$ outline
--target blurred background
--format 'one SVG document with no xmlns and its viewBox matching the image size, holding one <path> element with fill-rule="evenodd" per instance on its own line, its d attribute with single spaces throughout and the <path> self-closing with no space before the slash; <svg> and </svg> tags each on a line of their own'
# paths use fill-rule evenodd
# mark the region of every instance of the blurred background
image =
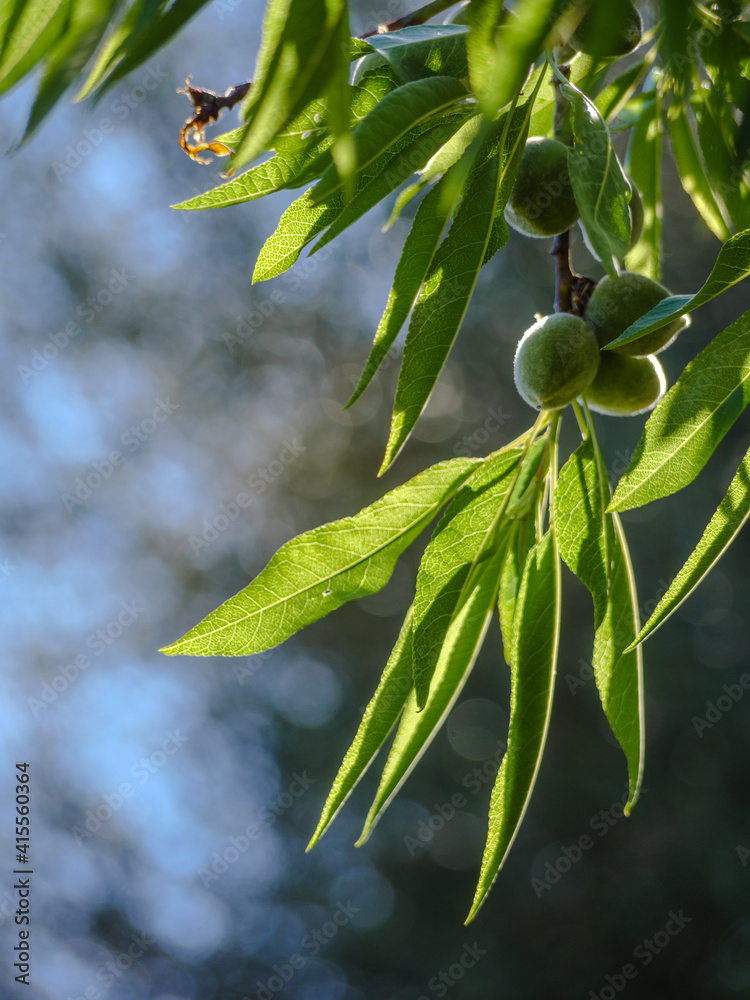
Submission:
<svg viewBox="0 0 750 1000">
<path fill-rule="evenodd" d="M 550 739 L 533 802 L 509 860 L 477 922 L 463 927 L 478 871 L 498 742 L 506 736 L 509 684 L 496 625 L 453 714 L 365 847 L 353 849 L 377 780 L 373 768 L 314 852 L 304 853 L 326 794 L 390 651 L 409 601 L 422 545 L 408 550 L 383 593 L 347 606 L 270 653 L 247 659 L 168 658 L 157 652 L 248 582 L 285 540 L 320 523 L 354 512 L 427 465 L 458 454 L 485 454 L 524 431 L 534 416 L 513 390 L 514 346 L 537 312 L 551 311 L 554 278 L 548 243 L 515 237 L 485 270 L 460 337 L 425 417 L 393 470 L 378 483 L 399 352 L 355 408 L 341 410 L 368 352 L 409 220 L 383 235 L 384 209 L 365 218 L 327 250 L 266 285 L 249 283 L 257 252 L 295 192 L 212 213 L 177 213 L 168 206 L 218 183 L 220 166 L 198 167 L 180 151 L 176 136 L 190 106 L 176 91 L 184 79 L 221 91 L 249 76 L 263 8 L 257 0 L 215 0 L 166 51 L 101 101 L 60 109 L 31 144 L 0 162 L 5 205 L 0 230 L 3 387 L 0 403 L 3 498 L 0 576 L 6 657 L 0 729 L 5 820 L 0 826 L 0 925 L 5 996 L 123 1000 L 419 1000 L 426 997 L 635 997 L 732 998 L 750 996 L 750 695 L 739 681 L 750 670 L 747 531 L 691 601 L 645 647 L 648 742 L 645 794 L 630 820 L 622 819 L 626 764 L 607 727 L 591 675 L 592 612 L 589 595 L 565 570 L 564 633 Z M 624 516 L 646 618 L 698 539 L 746 450 L 747 419 L 741 418 L 698 481 L 678 495 Z M 30 761 L 32 790 L 32 988 L 13 983 L 13 763 Z M 677 293 L 697 290 L 719 251 L 665 161 L 665 281 Z M 746 282 L 703 309 L 663 360 L 670 377 L 749 304 Z M 613 478 L 624 470 L 644 420 L 599 418 L 599 432 Z M 10 141 L 21 129 L 33 91 L 24 86 L 0 105 L 3 135 Z M 406 11 L 403 0 L 354 5 L 357 34 Z M 573 257 L 579 271 L 601 276 L 578 236 Z M 563 431 L 566 450 L 577 445 L 573 419 Z"/>
</svg>

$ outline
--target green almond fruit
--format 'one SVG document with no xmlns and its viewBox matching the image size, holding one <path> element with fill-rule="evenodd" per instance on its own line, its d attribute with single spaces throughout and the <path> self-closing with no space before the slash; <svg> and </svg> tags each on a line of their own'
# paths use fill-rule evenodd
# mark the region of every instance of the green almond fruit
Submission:
<svg viewBox="0 0 750 1000">
<path fill-rule="evenodd" d="M 576 50 L 598 58 L 611 58 L 624 56 L 635 50 L 641 44 L 643 33 L 643 25 L 640 13 L 632 2 L 622 2 L 616 3 L 611 0 L 595 0 L 569 39 L 569 44 Z"/>
<path fill-rule="evenodd" d="M 583 394 L 595 377 L 599 366 L 600 353 L 596 339 L 590 327 L 580 318 L 568 313 L 558 313 L 543 318 L 526 331 L 517 347 L 514 365 L 514 377 L 518 392 L 528 404 L 538 410 L 557 409 L 567 405 Z"/>
<path fill-rule="evenodd" d="M 665 373 L 659 361 L 654 357 L 631 357 L 610 352 L 602 352 L 597 374 L 584 394 L 584 398 L 591 409 L 606 415 L 617 416 L 629 416 L 645 413 L 652 409 L 664 395 L 667 385 Z"/>
<path fill-rule="evenodd" d="M 505 218 L 512 227 L 525 235 L 537 238 L 551 237 L 568 230 L 577 222 L 580 213 L 575 200 L 568 170 L 568 147 L 557 140 L 544 137 L 533 137 L 527 141 L 519 167 L 518 176 L 505 210 Z"/>
<path fill-rule="evenodd" d="M 604 347 L 616 339 L 631 325 L 671 294 L 664 286 L 649 277 L 624 270 L 617 278 L 605 277 L 598 282 L 586 308 L 584 318 L 594 331 L 600 346 Z M 689 317 L 681 317 L 640 339 L 615 350 L 619 353 L 633 357 L 643 357 L 658 353 L 672 343 L 679 332 L 689 324 Z"/>
</svg>

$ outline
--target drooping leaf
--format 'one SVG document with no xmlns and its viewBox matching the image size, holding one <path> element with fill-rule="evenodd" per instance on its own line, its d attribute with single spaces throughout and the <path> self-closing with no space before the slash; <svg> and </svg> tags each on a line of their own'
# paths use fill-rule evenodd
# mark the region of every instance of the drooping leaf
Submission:
<svg viewBox="0 0 750 1000">
<path fill-rule="evenodd" d="M 377 592 L 387 583 L 398 558 L 475 469 L 478 460 L 454 459 L 428 469 L 352 517 L 336 521 L 300 535 L 285 544 L 253 582 L 206 617 L 186 635 L 163 650 L 170 655 L 250 655 L 270 648 L 349 601 Z"/>
<path fill-rule="evenodd" d="M 599 625 L 604 616 L 609 586 L 608 534 L 605 528 L 605 512 L 610 499 L 608 483 L 603 482 L 592 439 L 588 437 L 576 450 L 561 469 L 553 500 L 556 536 L 561 556 L 571 570 L 591 592 L 595 610 L 595 626 Z"/>
<path fill-rule="evenodd" d="M 662 275 L 663 248 L 662 243 L 662 223 L 663 209 L 661 176 L 662 142 L 661 100 L 656 89 L 645 102 L 632 130 L 626 161 L 629 175 L 639 190 L 643 204 L 643 228 L 640 238 L 628 255 L 627 262 L 628 268 L 658 281 Z"/>
<path fill-rule="evenodd" d="M 161 0 L 137 0 L 128 9 L 117 26 L 109 32 L 96 57 L 85 82 L 76 96 L 76 101 L 82 100 L 92 94 L 119 62 L 127 48 L 129 39 L 141 29 L 158 18 L 162 4 Z"/>
<path fill-rule="evenodd" d="M 615 340 L 606 345 L 605 350 L 615 349 L 643 337 L 649 333 L 659 329 L 677 317 L 690 313 L 735 285 L 750 275 L 750 229 L 733 237 L 725 243 L 708 278 L 700 290 L 694 295 L 675 295 L 665 299 L 629 327 Z"/>
<path fill-rule="evenodd" d="M 611 277 L 617 274 L 616 262 L 623 259 L 627 251 L 630 239 L 629 185 L 611 143 L 609 129 L 593 103 L 571 83 L 561 84 L 561 91 L 571 105 L 571 123 L 575 145 L 568 151 L 568 165 L 572 186 L 591 249 Z"/>
<path fill-rule="evenodd" d="M 519 590 L 523 574 L 523 569 L 530 550 L 537 541 L 535 520 L 533 516 L 528 516 L 512 524 L 511 535 L 502 566 L 498 602 L 498 607 L 505 662 L 510 666 L 516 644 L 515 627 L 515 615 Z"/>
<path fill-rule="evenodd" d="M 475 917 L 506 858 L 523 820 L 536 780 L 546 740 L 551 710 L 559 640 L 560 614 L 560 586 L 559 557 L 552 532 L 548 531 L 529 552 L 518 596 L 514 630 L 515 644 L 511 659 L 511 707 L 507 749 L 491 795 L 488 835 L 477 888 L 467 923 Z"/>
<path fill-rule="evenodd" d="M 596 97 L 594 102 L 602 118 L 610 125 L 633 95 L 637 87 L 648 68 L 648 64 L 645 60 L 641 60 L 626 69 L 607 85 Z"/>
<path fill-rule="evenodd" d="M 426 195 L 420 205 L 405 243 L 385 309 L 378 326 L 373 344 L 363 372 L 347 406 L 351 406 L 361 395 L 370 383 L 396 339 L 417 298 L 419 291 L 431 265 L 452 212 L 453 204 L 445 204 L 441 181 Z"/>
<path fill-rule="evenodd" d="M 364 171 L 413 129 L 435 116 L 448 110 L 466 97 L 467 93 L 463 83 L 451 77 L 438 76 L 421 80 L 405 84 L 386 96 L 355 129 L 352 135 L 355 149 L 357 170 Z M 343 182 L 335 167 L 331 165 L 311 193 L 312 204 L 321 204 L 342 189 Z"/>
<path fill-rule="evenodd" d="M 120 80 L 135 69 L 171 40 L 210 0 L 181 0 L 171 3 L 167 0 L 163 0 L 159 3 L 158 17 L 154 16 L 154 4 L 148 3 L 144 13 L 148 15 L 138 20 L 133 32 L 124 39 L 117 53 L 97 77 L 87 80 L 85 85 L 87 94 L 97 88 L 99 99 Z"/>
<path fill-rule="evenodd" d="M 628 510 L 675 492 L 690 483 L 702 469 L 719 443 L 750 401 L 750 310 L 719 335 L 690 363 L 650 416 L 632 459 L 616 490 L 610 510 Z"/>
<path fill-rule="evenodd" d="M 470 576 L 477 561 L 488 558 L 493 552 L 498 532 L 496 517 L 514 483 L 515 473 L 522 453 L 520 449 L 511 449 L 489 459 L 459 490 L 437 526 L 421 560 L 414 599 L 413 634 L 413 674 L 417 707 L 421 711 L 427 700 L 431 681 L 448 629 L 458 609 Z"/>
<path fill-rule="evenodd" d="M 23 139 L 27 140 L 43 121 L 62 95 L 75 80 L 96 48 L 112 16 L 116 0 L 73 0 L 64 29 L 44 58 L 44 71 L 30 113 Z"/>
<path fill-rule="evenodd" d="M 515 180 L 527 133 L 533 98 L 506 120 L 507 128 L 498 153 L 479 166 L 471 177 L 448 234 L 436 254 L 414 310 L 408 332 L 398 384 L 390 434 L 381 473 L 393 462 L 408 438 L 425 405 L 444 365 L 468 307 L 479 272 L 491 252 L 509 239 L 502 212 Z"/>
<path fill-rule="evenodd" d="M 563 467 L 554 496 L 554 522 L 561 555 L 568 566 L 591 592 L 594 605 L 595 635 L 592 660 L 595 679 L 605 713 L 612 729 L 626 756 L 630 783 L 630 792 L 626 806 L 627 813 L 637 799 L 642 779 L 644 753 L 642 659 L 626 651 L 639 627 L 637 595 L 624 534 L 618 520 L 613 515 L 605 513 L 610 493 L 603 462 L 594 439 L 590 434 Z"/>
<path fill-rule="evenodd" d="M 248 126 L 230 165 L 235 171 L 251 162 L 270 145 L 289 119 L 295 116 L 312 100 L 326 95 L 330 80 L 340 77 L 339 70 L 342 63 L 348 68 L 349 57 L 340 44 L 342 26 L 346 25 L 348 16 L 346 0 L 269 0 L 264 20 L 263 37 L 257 63 L 254 82 L 247 108 Z"/>
<path fill-rule="evenodd" d="M 409 775 L 431 742 L 454 704 L 470 673 L 481 647 L 490 622 L 497 594 L 502 550 L 482 565 L 470 591 L 448 630 L 435 671 L 426 705 L 422 711 L 417 710 L 415 691 L 410 692 L 374 801 L 368 813 L 358 846 L 366 841 L 387 806 Z"/>
<path fill-rule="evenodd" d="M 403 709 L 412 688 L 412 677 L 411 673 L 412 609 L 409 609 L 395 645 L 374 695 L 366 709 L 354 739 L 344 758 L 325 803 L 317 828 L 307 847 L 308 851 L 315 845 L 331 823 L 372 762 L 391 731 Z"/>
<path fill-rule="evenodd" d="M 705 530 L 700 541 L 672 582 L 651 616 L 640 632 L 636 641 L 639 645 L 668 619 L 694 591 L 727 550 L 750 516 L 750 450 L 745 456 L 722 501 Z"/>
<path fill-rule="evenodd" d="M 71 0 L 11 0 L 3 6 L 3 18 L 0 30 L 0 93 L 6 92 L 20 80 L 50 51 L 64 26 L 70 10 Z"/>
<path fill-rule="evenodd" d="M 387 59 L 397 74 L 406 82 L 437 75 L 452 76 L 464 80 L 468 75 L 466 44 L 468 29 L 462 25 L 429 25 L 409 26 L 396 31 L 373 35 L 368 40 L 371 47 Z"/>
<path fill-rule="evenodd" d="M 731 232 L 725 220 L 720 206 L 715 197 L 702 159 L 693 135 L 684 105 L 676 100 L 671 105 L 668 116 L 668 124 L 674 158 L 679 172 L 682 185 L 706 224 L 718 239 L 723 242 L 730 239 Z"/>
<path fill-rule="evenodd" d="M 305 246 L 334 222 L 344 207 L 343 195 L 338 195 L 323 205 L 315 205 L 311 202 L 308 190 L 291 204 L 282 215 L 275 231 L 268 239 L 262 248 L 257 258 L 253 275 L 253 283 L 271 279 L 286 271 L 296 262 Z"/>
<path fill-rule="evenodd" d="M 629 779 L 629 792 L 624 811 L 628 816 L 639 795 L 642 783 L 645 754 L 645 734 L 642 659 L 639 649 L 627 651 L 640 627 L 636 587 L 626 540 L 618 516 L 608 514 L 611 561 L 610 587 L 603 617 L 596 630 L 593 655 L 594 675 L 604 710 L 613 732 L 626 756 Z"/>
<path fill-rule="evenodd" d="M 712 188 L 725 204 L 732 222 L 738 230 L 750 229 L 750 188 L 743 169 L 737 169 L 734 136 L 737 126 L 735 119 L 735 111 L 718 89 L 704 86 L 694 89 L 692 104 L 697 124 L 697 131 L 700 148 L 707 167 Z"/>
</svg>

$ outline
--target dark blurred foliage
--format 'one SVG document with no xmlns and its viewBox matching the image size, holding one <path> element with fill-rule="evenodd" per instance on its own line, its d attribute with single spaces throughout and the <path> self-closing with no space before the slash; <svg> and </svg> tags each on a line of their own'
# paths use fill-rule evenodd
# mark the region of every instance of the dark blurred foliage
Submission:
<svg viewBox="0 0 750 1000">
<path fill-rule="evenodd" d="M 344 608 L 268 655 L 244 660 L 167 659 L 156 652 L 247 582 L 287 537 L 353 511 L 429 464 L 459 453 L 483 454 L 522 432 L 534 417 L 513 388 L 512 356 L 519 335 L 553 300 L 549 243 L 516 237 L 485 272 L 447 370 L 411 443 L 382 483 L 375 478 L 386 437 L 397 357 L 353 410 L 342 410 L 383 306 L 407 222 L 383 235 L 383 212 L 367 218 L 324 254 L 266 285 L 250 286 L 254 257 L 291 195 L 197 216 L 171 212 L 167 206 L 209 186 L 217 171 L 192 164 L 177 148 L 176 133 L 189 107 L 174 91 L 189 71 L 200 85 L 222 89 L 245 77 L 262 10 L 253 0 L 215 1 L 173 46 L 99 103 L 57 112 L 32 145 L 2 162 L 5 203 L 0 251 L 3 269 L 3 602 L 7 660 L 2 707 L 3 788 L 10 790 L 13 760 L 30 759 L 33 785 L 33 986 L 23 995 L 58 1000 L 199 1000 L 282 997 L 292 1000 L 417 1000 L 421 997 L 613 997 L 623 984 L 629 997 L 736 998 L 750 995 L 749 698 L 727 696 L 750 668 L 746 532 L 694 598 L 645 645 L 648 737 L 646 793 L 629 821 L 621 818 L 626 764 L 607 728 L 587 663 L 593 634 L 590 598 L 566 571 L 560 676 L 548 749 L 532 804 L 509 861 L 476 924 L 463 928 L 481 854 L 494 758 L 507 724 L 508 676 L 495 627 L 456 710 L 365 847 L 353 849 L 377 777 L 368 774 L 319 846 L 304 854 L 325 794 L 378 677 L 411 596 L 420 547 L 408 552 L 383 594 Z M 701 534 L 746 448 L 748 420 L 743 416 L 697 482 L 681 494 L 624 516 L 646 615 Z M 695 291 L 719 250 L 665 162 L 666 283 L 677 292 Z M 664 359 L 670 377 L 749 304 L 746 283 L 704 308 Z M 600 435 L 613 477 L 622 472 L 644 421 L 601 418 Z M 11 827 L 2 825 L 2 920 L 8 997 L 22 990 L 11 983 Z M 24 89 L 0 107 L 5 135 L 17 133 L 28 93 Z M 601 275 L 578 239 L 573 250 L 578 269 Z M 715 723 L 696 732 L 695 720 L 726 699 Z M 385 16 L 360 4 L 358 29 Z M 565 421 L 564 447 L 576 446 L 573 419 Z M 382 7 L 398 17 L 402 0 Z M 80 331 L 65 344 L 66 323 Z"/>
</svg>

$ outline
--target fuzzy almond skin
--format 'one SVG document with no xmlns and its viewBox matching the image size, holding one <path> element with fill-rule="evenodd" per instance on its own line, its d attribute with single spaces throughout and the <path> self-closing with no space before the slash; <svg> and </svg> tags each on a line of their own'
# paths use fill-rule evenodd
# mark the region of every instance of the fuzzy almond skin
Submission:
<svg viewBox="0 0 750 1000">
<path fill-rule="evenodd" d="M 617 338 L 633 323 L 671 294 L 664 286 L 650 278 L 640 274 L 624 271 L 616 278 L 605 277 L 599 281 L 586 307 L 585 319 L 595 333 L 601 348 Z M 687 326 L 689 321 L 687 317 L 680 317 L 662 328 L 611 353 L 618 353 L 632 357 L 644 357 L 658 353 L 672 343 L 679 332 Z"/>
<path fill-rule="evenodd" d="M 623 56 L 635 50 L 641 43 L 643 32 L 643 23 L 639 12 L 632 2 L 623 3 L 620 7 L 616 6 L 609 0 L 599 0 L 598 5 L 596 1 L 580 22 L 578 27 L 569 40 L 569 44 L 580 52 L 602 58 Z"/>
<path fill-rule="evenodd" d="M 577 222 L 580 213 L 574 197 L 567 164 L 568 147 L 556 140 L 542 137 L 533 137 L 527 141 L 522 157 L 516 182 L 505 210 L 505 218 L 512 227 L 525 235 L 537 238 L 547 238 L 568 230 Z"/>
<path fill-rule="evenodd" d="M 665 393 L 667 385 L 665 374 L 660 362 L 653 356 L 638 358 L 619 355 L 613 352 L 602 352 L 598 373 L 585 393 L 585 399 L 591 409 L 606 415 L 617 416 L 631 416 L 647 412 L 655 406 Z"/>
<path fill-rule="evenodd" d="M 525 332 L 517 347 L 514 365 L 515 383 L 519 393 L 528 404 L 538 410 L 556 409 L 566 406 L 582 394 L 592 382 L 598 370 L 600 353 L 595 337 L 590 327 L 581 319 L 568 313 L 560 313 L 544 317 Z"/>
</svg>

